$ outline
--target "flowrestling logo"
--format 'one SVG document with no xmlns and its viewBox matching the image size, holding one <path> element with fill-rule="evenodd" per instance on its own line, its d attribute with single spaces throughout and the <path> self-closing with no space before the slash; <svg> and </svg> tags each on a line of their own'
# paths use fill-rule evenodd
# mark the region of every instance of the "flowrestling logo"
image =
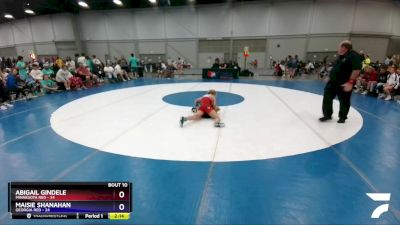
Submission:
<svg viewBox="0 0 400 225">
<path fill-rule="evenodd" d="M 389 210 L 389 204 L 391 193 L 366 193 L 366 195 L 374 201 L 381 202 L 388 202 L 385 204 L 383 204 L 379 206 L 372 212 L 371 217 L 372 218 L 376 219 L 380 218 L 381 215 Z"/>
</svg>

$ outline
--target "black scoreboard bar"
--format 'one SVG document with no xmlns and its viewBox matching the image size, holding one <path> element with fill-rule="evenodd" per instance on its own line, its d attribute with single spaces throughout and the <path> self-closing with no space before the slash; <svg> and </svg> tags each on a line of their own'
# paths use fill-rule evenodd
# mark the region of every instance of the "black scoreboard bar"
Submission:
<svg viewBox="0 0 400 225">
<path fill-rule="evenodd" d="M 122 220 L 129 219 L 132 208 L 132 183 L 128 182 L 10 182 L 8 185 L 9 196 L 8 194 L 8 209 L 13 219 L 103 219 Z"/>
</svg>

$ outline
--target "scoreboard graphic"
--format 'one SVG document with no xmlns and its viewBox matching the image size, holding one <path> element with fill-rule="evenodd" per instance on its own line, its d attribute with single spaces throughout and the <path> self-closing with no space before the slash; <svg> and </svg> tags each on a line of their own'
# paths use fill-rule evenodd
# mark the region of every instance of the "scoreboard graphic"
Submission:
<svg viewBox="0 0 400 225">
<path fill-rule="evenodd" d="M 101 219 L 122 220 L 129 219 L 132 208 L 132 183 L 128 182 L 11 182 L 8 184 L 9 198 L 8 210 L 12 219 Z"/>
</svg>

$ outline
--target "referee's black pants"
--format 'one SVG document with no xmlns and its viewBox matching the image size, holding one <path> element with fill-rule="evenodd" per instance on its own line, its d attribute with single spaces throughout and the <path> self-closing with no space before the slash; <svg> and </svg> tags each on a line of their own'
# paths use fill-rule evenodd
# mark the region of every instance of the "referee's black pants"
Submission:
<svg viewBox="0 0 400 225">
<path fill-rule="evenodd" d="M 340 103 L 339 118 L 344 120 L 347 119 L 347 116 L 350 108 L 351 102 L 350 103 L 351 95 L 352 91 L 348 92 L 344 91 L 342 86 L 341 85 L 331 81 L 329 81 L 326 85 L 324 91 L 323 101 L 322 108 L 324 117 L 331 117 L 333 113 L 333 101 L 337 95 Z"/>
</svg>

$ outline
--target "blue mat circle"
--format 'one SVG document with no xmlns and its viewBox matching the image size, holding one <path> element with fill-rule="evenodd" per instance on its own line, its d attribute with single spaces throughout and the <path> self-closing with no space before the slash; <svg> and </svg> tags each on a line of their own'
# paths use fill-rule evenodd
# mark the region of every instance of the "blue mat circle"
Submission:
<svg viewBox="0 0 400 225">
<path fill-rule="evenodd" d="M 171 94 L 164 96 L 162 100 L 167 103 L 175 105 L 182 106 L 192 107 L 194 104 L 195 99 L 196 99 L 208 93 L 206 92 L 208 91 L 188 91 L 186 92 L 180 92 Z M 226 92 L 217 92 L 217 105 L 220 106 L 227 106 L 236 104 L 240 103 L 245 100 L 243 99 L 245 98 L 240 95 Z"/>
</svg>

